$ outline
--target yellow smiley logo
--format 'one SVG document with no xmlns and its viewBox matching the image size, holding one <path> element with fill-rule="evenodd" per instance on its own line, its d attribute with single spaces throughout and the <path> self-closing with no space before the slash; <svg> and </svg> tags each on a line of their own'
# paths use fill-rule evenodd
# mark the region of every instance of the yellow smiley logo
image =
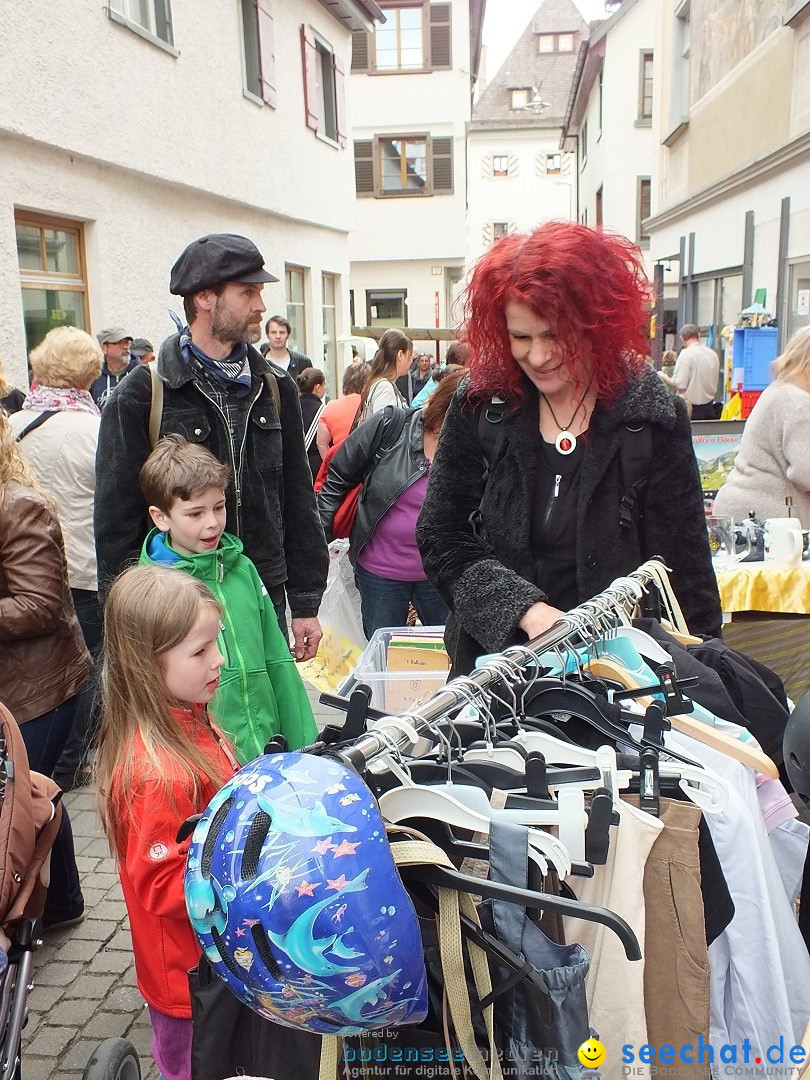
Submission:
<svg viewBox="0 0 810 1080">
<path fill-rule="evenodd" d="M 580 1062 L 585 1068 L 592 1069 L 596 1069 L 604 1063 L 606 1056 L 606 1049 L 600 1041 L 592 1037 L 582 1044 L 578 1050 L 578 1057 Z"/>
</svg>

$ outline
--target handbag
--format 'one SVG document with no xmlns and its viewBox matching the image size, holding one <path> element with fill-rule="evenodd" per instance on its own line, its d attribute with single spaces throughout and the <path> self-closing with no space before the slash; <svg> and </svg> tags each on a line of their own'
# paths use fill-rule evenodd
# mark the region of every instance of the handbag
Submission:
<svg viewBox="0 0 810 1080">
<path fill-rule="evenodd" d="M 354 527 L 361 492 L 386 450 L 390 449 L 399 439 L 410 412 L 390 405 L 384 409 L 385 419 L 382 429 L 381 441 L 374 455 L 373 461 L 362 482 L 351 489 L 346 495 L 334 515 L 330 540 L 350 538 Z M 322 489 L 327 477 L 331 460 L 343 444 L 329 448 L 323 460 L 314 484 L 314 489 L 316 493 Z"/>
</svg>

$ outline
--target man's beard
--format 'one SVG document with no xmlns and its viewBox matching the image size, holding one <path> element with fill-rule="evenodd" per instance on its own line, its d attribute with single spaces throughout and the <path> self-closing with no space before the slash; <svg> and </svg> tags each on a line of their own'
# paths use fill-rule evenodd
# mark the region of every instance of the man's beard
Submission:
<svg viewBox="0 0 810 1080">
<path fill-rule="evenodd" d="M 211 317 L 211 335 L 224 344 L 239 342 L 254 344 L 261 338 L 261 323 L 253 324 L 247 318 L 240 320 L 217 298 Z"/>
</svg>

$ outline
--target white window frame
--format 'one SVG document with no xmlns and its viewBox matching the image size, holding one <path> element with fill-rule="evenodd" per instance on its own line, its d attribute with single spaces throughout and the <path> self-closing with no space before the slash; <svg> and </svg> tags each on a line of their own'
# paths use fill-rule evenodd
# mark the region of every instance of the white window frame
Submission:
<svg viewBox="0 0 810 1080">
<path fill-rule="evenodd" d="M 174 44 L 170 5 L 172 0 L 165 0 L 169 15 L 168 22 L 169 39 L 163 38 L 157 32 L 156 3 L 163 3 L 164 0 L 142 0 L 146 10 L 148 25 L 141 21 L 141 0 L 108 0 L 107 14 L 111 20 L 127 28 L 137 35 L 176 57 L 180 55 Z"/>
</svg>

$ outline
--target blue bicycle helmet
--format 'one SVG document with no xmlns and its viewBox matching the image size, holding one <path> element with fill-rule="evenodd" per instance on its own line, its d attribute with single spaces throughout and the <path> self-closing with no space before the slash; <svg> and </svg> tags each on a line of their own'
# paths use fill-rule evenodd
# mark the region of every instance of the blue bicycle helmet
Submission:
<svg viewBox="0 0 810 1080">
<path fill-rule="evenodd" d="M 215 796 L 195 828 L 187 860 L 185 891 L 188 914 L 202 949 L 221 978 L 240 999 L 269 1020 L 320 1034 L 343 1035 L 423 1021 L 427 1012 L 426 976 L 417 915 L 397 874 L 375 798 L 357 775 L 336 761 L 313 755 L 289 753 L 261 756 L 242 769 Z"/>
</svg>

